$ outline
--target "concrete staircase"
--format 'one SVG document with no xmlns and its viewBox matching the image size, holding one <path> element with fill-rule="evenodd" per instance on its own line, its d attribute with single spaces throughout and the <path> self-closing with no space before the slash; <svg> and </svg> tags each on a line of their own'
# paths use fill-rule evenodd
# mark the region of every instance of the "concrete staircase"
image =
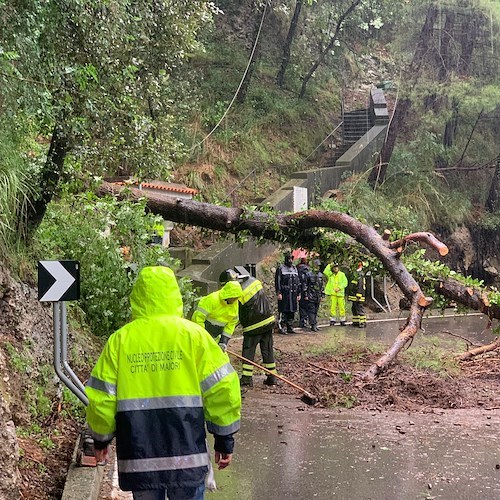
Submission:
<svg viewBox="0 0 500 500">
<path fill-rule="evenodd" d="M 346 150 L 356 142 L 372 127 L 372 123 L 368 109 L 362 109 L 344 113 L 343 122 L 343 143 L 348 146 Z"/>
<path fill-rule="evenodd" d="M 373 87 L 370 91 L 370 101 L 368 109 L 362 109 L 343 113 L 342 145 L 337 146 L 330 159 L 315 168 L 292 173 L 289 180 L 262 202 L 261 206 L 283 213 L 294 211 L 294 198 L 295 188 L 306 188 L 308 206 L 312 205 L 329 190 L 337 188 L 346 172 L 362 173 L 372 166 L 374 157 L 380 150 L 384 142 L 389 120 L 387 105 L 383 91 Z M 210 293 L 218 288 L 218 276 L 222 270 L 232 266 L 259 262 L 277 248 L 277 244 L 269 242 L 263 245 L 258 239 L 251 238 L 243 245 L 236 242 L 231 236 L 216 243 L 188 261 L 184 269 L 176 274 L 189 277 L 202 294 Z"/>
<path fill-rule="evenodd" d="M 369 109 L 361 109 L 344 113 L 342 129 L 342 142 L 341 146 L 336 148 L 332 156 L 322 163 L 322 167 L 330 167 L 334 166 L 339 158 L 347 151 L 362 137 L 368 132 L 373 125 L 371 114 Z"/>
</svg>

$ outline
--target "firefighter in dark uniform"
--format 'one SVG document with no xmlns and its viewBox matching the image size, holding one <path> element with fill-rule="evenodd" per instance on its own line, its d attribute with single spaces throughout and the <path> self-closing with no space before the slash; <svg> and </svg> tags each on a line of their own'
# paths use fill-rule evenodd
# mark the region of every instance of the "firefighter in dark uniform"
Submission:
<svg viewBox="0 0 500 500">
<path fill-rule="evenodd" d="M 300 263 L 296 265 L 299 277 L 299 281 L 301 288 L 301 297 L 299 301 L 299 327 L 304 328 L 308 325 L 310 325 L 309 320 L 309 313 L 308 315 L 309 306 L 307 300 L 304 295 L 303 291 L 304 291 L 306 276 L 311 270 L 309 266 L 306 258 L 301 258 Z"/>
<path fill-rule="evenodd" d="M 321 273 L 322 265 L 319 260 L 315 260 L 312 268 L 305 273 L 302 279 L 302 287 L 301 296 L 306 305 L 305 307 L 311 331 L 318 332 L 319 328 L 317 325 L 317 316 L 321 300 L 324 298 L 324 286 L 325 278 L 323 274 Z"/>
<path fill-rule="evenodd" d="M 275 286 L 278 302 L 278 313 L 280 314 L 279 325 L 280 333 L 285 334 L 294 333 L 292 326 L 294 315 L 298 308 L 298 303 L 300 299 L 300 285 L 297 267 L 293 263 L 291 252 L 287 250 L 284 253 L 284 263 L 279 266 L 275 275 Z"/>
<path fill-rule="evenodd" d="M 263 366 L 272 372 L 276 374 L 276 365 L 273 350 L 273 330 L 275 319 L 271 305 L 266 295 L 261 282 L 253 276 L 242 266 L 235 266 L 235 272 L 231 269 L 222 272 L 219 278 L 221 286 L 229 280 L 239 280 L 242 290 L 242 294 L 239 299 L 239 320 L 243 330 L 243 341 L 242 356 L 251 361 L 254 359 L 257 346 L 260 346 L 263 362 Z M 241 386 L 253 386 L 253 365 L 243 362 L 240 382 Z M 276 385 L 277 381 L 274 375 L 269 374 L 264 382 L 267 385 Z"/>
<path fill-rule="evenodd" d="M 352 325 L 361 328 L 366 328 L 366 317 L 364 309 L 365 297 L 366 290 L 365 277 L 363 270 L 363 263 L 359 262 L 355 274 L 350 283 L 350 292 L 347 299 L 352 302 Z"/>
</svg>

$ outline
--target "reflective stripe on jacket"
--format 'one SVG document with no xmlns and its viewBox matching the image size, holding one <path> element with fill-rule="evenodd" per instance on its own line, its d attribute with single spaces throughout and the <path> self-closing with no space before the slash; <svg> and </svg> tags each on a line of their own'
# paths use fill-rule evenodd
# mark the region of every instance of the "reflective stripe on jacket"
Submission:
<svg viewBox="0 0 500 500">
<path fill-rule="evenodd" d="M 351 280 L 349 287 L 349 293 L 348 300 L 354 302 L 365 302 L 366 286 L 364 273 L 361 268 L 360 270 L 356 270 L 356 272 L 354 276 Z"/>
<path fill-rule="evenodd" d="M 89 399 L 87 410 L 87 423 L 95 440 L 104 443 L 116 436 L 120 488 L 127 491 L 165 488 L 173 484 L 181 487 L 198 486 L 204 479 L 207 469 L 208 459 L 205 441 L 205 422 L 209 432 L 222 436 L 231 435 L 239 429 L 241 399 L 238 378 L 227 357 L 203 328 L 181 317 L 182 301 L 178 286 L 169 288 L 161 274 L 169 268 L 143 268 L 133 289 L 131 302 L 134 320 L 113 334 L 109 339 L 87 383 L 86 392 Z"/>
<path fill-rule="evenodd" d="M 243 328 L 243 334 L 258 334 L 265 330 L 269 330 L 269 325 L 274 325 L 275 319 L 272 308 L 263 288 L 261 281 L 250 276 L 245 279 L 241 285 L 242 289 L 242 295 L 239 300 L 239 320 Z"/>
</svg>

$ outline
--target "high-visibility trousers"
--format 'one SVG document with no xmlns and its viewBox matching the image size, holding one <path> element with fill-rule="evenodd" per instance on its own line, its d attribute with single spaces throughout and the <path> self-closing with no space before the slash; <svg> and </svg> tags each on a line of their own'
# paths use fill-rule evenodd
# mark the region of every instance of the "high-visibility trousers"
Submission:
<svg viewBox="0 0 500 500">
<path fill-rule="evenodd" d="M 346 321 L 345 300 L 345 296 L 331 295 L 331 300 L 330 319 L 336 321 Z"/>
</svg>

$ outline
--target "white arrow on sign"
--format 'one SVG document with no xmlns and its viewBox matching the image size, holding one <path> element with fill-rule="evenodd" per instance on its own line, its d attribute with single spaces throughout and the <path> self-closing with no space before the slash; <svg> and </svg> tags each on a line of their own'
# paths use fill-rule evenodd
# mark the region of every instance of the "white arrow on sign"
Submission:
<svg viewBox="0 0 500 500">
<path fill-rule="evenodd" d="M 75 278 L 65 269 L 59 261 L 41 261 L 41 263 L 56 280 L 54 284 L 50 287 L 40 300 L 41 301 L 48 301 L 57 302 L 70 287 L 75 282 Z"/>
</svg>

